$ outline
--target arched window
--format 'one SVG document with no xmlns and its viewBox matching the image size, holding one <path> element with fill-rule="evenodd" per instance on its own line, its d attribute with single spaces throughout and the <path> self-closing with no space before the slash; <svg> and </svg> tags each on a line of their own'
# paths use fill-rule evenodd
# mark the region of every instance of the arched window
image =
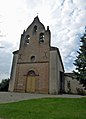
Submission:
<svg viewBox="0 0 86 119">
<path fill-rule="evenodd" d="M 44 33 L 40 33 L 39 38 L 39 43 L 43 43 L 44 41 Z"/>
<path fill-rule="evenodd" d="M 37 32 L 37 26 L 35 24 L 34 28 L 34 32 Z"/>
<path fill-rule="evenodd" d="M 35 72 L 36 71 L 30 70 L 28 73 L 29 76 L 35 76 L 36 75 Z"/>
<path fill-rule="evenodd" d="M 29 44 L 30 36 L 28 35 L 26 35 L 26 39 L 25 39 L 27 46 Z"/>
</svg>

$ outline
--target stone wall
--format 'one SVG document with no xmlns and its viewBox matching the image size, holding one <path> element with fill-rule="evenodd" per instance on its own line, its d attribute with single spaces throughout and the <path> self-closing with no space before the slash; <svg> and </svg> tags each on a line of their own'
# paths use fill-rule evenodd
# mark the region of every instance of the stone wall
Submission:
<svg viewBox="0 0 86 119">
<path fill-rule="evenodd" d="M 50 94 L 58 94 L 60 89 L 60 71 L 64 72 L 61 62 L 61 60 L 57 51 L 57 49 L 55 50 L 56 49 L 52 49 L 50 52 L 50 75 L 49 86 L 49 90 Z"/>
<path fill-rule="evenodd" d="M 14 90 L 15 81 L 16 71 L 17 64 L 18 56 L 18 51 L 14 53 L 12 54 L 14 54 L 13 59 L 11 71 L 10 77 L 9 88 L 8 90 L 13 92 Z"/>
<path fill-rule="evenodd" d="M 77 92 L 78 94 L 77 89 L 81 89 L 84 90 L 83 84 L 79 84 L 81 83 L 78 81 L 73 77 L 66 75 L 65 76 L 65 92 L 68 93 L 77 94 Z"/>
<path fill-rule="evenodd" d="M 48 69 L 49 64 L 47 63 L 33 63 L 35 64 L 31 63 L 29 64 L 16 64 L 18 65 L 17 68 L 16 78 L 15 91 L 19 92 L 17 91 L 23 92 L 27 92 L 26 87 L 27 83 L 26 85 L 27 81 L 28 76 L 27 73 L 32 70 L 35 72 L 37 72 L 35 78 L 36 76 L 37 83 L 38 81 L 38 86 L 35 90 L 36 93 L 48 93 L 48 90 L 49 86 L 48 88 L 49 74 L 48 76 L 49 68 Z"/>
</svg>

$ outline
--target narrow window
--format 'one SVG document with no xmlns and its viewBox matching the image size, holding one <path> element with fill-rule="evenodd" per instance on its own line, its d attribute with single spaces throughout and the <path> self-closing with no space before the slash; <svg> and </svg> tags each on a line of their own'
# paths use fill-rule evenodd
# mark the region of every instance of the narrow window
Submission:
<svg viewBox="0 0 86 119">
<path fill-rule="evenodd" d="M 30 36 L 28 34 L 26 37 L 26 44 L 28 45 L 29 44 Z"/>
<path fill-rule="evenodd" d="M 44 41 L 44 33 L 40 33 L 39 38 L 39 43 L 43 43 Z"/>
<path fill-rule="evenodd" d="M 34 32 L 37 32 L 37 26 L 35 24 L 34 28 Z"/>
</svg>

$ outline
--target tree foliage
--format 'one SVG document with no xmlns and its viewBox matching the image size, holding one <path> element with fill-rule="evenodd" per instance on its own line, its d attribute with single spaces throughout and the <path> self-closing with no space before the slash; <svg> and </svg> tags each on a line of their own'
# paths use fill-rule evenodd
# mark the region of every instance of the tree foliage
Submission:
<svg viewBox="0 0 86 119">
<path fill-rule="evenodd" d="M 78 80 L 83 84 L 86 86 L 86 30 L 85 28 L 85 32 L 83 36 L 82 38 L 81 36 L 81 41 L 80 39 L 81 45 L 79 51 L 77 51 L 78 55 L 76 58 L 74 65 L 76 66 L 76 71 L 74 71 L 75 75 L 77 79 Z"/>
<path fill-rule="evenodd" d="M 8 91 L 9 81 L 9 79 L 3 79 L 0 84 L 0 91 Z"/>
</svg>

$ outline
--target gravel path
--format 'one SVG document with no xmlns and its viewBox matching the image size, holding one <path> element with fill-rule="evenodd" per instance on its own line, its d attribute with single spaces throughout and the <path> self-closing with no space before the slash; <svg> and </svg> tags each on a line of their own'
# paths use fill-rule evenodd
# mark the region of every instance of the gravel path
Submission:
<svg viewBox="0 0 86 119">
<path fill-rule="evenodd" d="M 57 97 L 68 98 L 77 98 L 86 97 L 86 96 L 74 95 L 65 94 L 59 95 L 55 95 L 41 94 L 34 94 L 26 93 L 22 93 L 8 92 L 0 92 L 0 103 L 14 102 L 24 100 L 31 99 L 44 98 L 51 97 L 55 97 L 59 98 Z"/>
</svg>

